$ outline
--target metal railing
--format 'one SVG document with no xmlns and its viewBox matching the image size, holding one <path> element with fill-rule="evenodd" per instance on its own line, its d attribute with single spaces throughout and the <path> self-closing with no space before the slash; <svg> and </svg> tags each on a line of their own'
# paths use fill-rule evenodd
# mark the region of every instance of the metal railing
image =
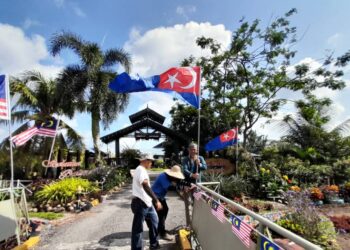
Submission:
<svg viewBox="0 0 350 250">
<path fill-rule="evenodd" d="M 259 221 L 259 225 L 258 230 L 262 235 L 266 227 L 271 229 L 282 236 L 289 239 L 305 249 L 316 250 L 322 250 L 322 248 L 293 233 L 286 229 L 276 224 L 260 215 L 255 213 L 239 204 L 223 196 L 209 188 L 205 186 L 219 185 L 219 182 L 204 182 L 196 184 L 202 190 L 211 195 L 215 198 L 228 204 L 238 210 L 250 216 L 256 220 Z M 260 243 L 261 237 L 259 233 L 258 245 L 259 247 Z"/>
</svg>

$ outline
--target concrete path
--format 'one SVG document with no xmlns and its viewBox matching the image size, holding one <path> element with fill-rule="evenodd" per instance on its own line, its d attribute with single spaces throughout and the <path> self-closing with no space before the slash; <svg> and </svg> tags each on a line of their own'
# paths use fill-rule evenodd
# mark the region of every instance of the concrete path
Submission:
<svg viewBox="0 0 350 250">
<path fill-rule="evenodd" d="M 49 229 L 44 230 L 41 241 L 35 249 L 42 250 L 51 250 L 53 249 L 62 250 L 85 249 L 83 250 L 97 249 L 101 250 L 106 249 L 130 249 L 131 227 L 133 216 L 130 208 L 131 194 L 131 184 L 120 192 L 115 193 L 108 197 L 106 201 L 87 212 L 82 213 L 72 220 L 57 226 L 53 226 Z M 180 197 L 173 191 L 169 191 L 168 196 L 168 201 L 169 211 L 168 218 L 166 222 L 167 230 L 172 230 L 181 225 L 185 225 L 185 219 L 184 204 Z M 177 249 L 175 242 L 168 242 L 161 240 L 162 249 Z M 148 228 L 144 223 L 144 245 L 148 247 Z"/>
</svg>

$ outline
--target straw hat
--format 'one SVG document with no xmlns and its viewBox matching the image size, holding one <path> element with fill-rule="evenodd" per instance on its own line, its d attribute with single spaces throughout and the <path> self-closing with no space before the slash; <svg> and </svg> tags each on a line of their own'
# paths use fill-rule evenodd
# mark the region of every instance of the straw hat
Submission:
<svg viewBox="0 0 350 250">
<path fill-rule="evenodd" d="M 178 165 L 174 165 L 171 169 L 167 169 L 166 168 L 165 173 L 168 175 L 175 178 L 179 179 L 183 179 L 185 178 L 182 172 L 180 167 Z"/>
<path fill-rule="evenodd" d="M 149 160 L 151 161 L 154 161 L 155 160 L 152 155 L 148 154 L 144 154 L 146 155 L 142 155 L 140 158 L 136 158 L 140 161 Z"/>
</svg>

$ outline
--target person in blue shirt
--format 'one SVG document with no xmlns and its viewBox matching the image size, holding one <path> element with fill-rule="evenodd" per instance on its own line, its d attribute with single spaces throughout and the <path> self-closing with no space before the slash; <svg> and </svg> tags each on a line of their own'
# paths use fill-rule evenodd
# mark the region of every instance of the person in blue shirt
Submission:
<svg viewBox="0 0 350 250">
<path fill-rule="evenodd" d="M 185 186 L 190 187 L 191 183 L 183 181 L 185 178 L 182 173 L 181 169 L 178 165 L 174 165 L 171 169 L 166 170 L 158 176 L 152 186 L 152 190 L 162 205 L 162 209 L 156 211 L 159 219 L 158 224 L 158 232 L 161 238 L 168 240 L 172 240 L 172 236 L 167 233 L 165 229 L 165 223 L 169 209 L 165 197 L 168 190 L 171 186 L 176 186 L 182 190 Z"/>
</svg>

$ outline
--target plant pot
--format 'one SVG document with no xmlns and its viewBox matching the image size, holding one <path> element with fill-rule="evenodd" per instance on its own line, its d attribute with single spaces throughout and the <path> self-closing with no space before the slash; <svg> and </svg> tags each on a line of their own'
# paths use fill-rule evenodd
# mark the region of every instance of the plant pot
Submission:
<svg viewBox="0 0 350 250">
<path fill-rule="evenodd" d="M 322 200 L 317 200 L 315 202 L 314 200 L 314 204 L 317 206 L 322 205 L 324 204 Z"/>
</svg>

